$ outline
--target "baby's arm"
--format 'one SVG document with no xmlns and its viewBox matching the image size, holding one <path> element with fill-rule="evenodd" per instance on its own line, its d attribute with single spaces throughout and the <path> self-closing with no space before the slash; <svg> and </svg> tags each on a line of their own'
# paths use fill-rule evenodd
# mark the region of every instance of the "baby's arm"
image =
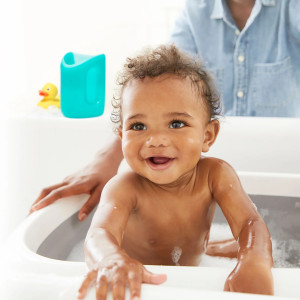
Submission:
<svg viewBox="0 0 300 300">
<path fill-rule="evenodd" d="M 272 247 L 269 232 L 266 225 L 252 202 L 242 187 L 239 179 L 236 173 L 230 165 L 220 160 L 214 161 L 209 176 L 209 185 L 214 198 L 217 202 L 222 210 L 231 228 L 233 234 L 239 245 L 237 265 L 227 279 L 224 288 L 227 291 L 254 293 L 263 294 L 273 294 L 273 282 L 271 270 L 273 264 L 272 255 Z"/>
<path fill-rule="evenodd" d="M 134 187 L 127 178 L 126 174 L 118 175 L 108 182 L 103 191 L 101 198 L 101 202 L 96 212 L 86 238 L 85 245 L 85 251 L 86 261 L 90 271 L 83 282 L 78 294 L 79 299 L 84 298 L 90 285 L 96 282 L 96 295 L 102 299 L 106 299 L 107 292 L 110 286 L 115 299 L 124 299 L 126 285 L 129 285 L 132 300 L 135 297 L 140 297 L 141 286 L 142 282 L 155 284 L 159 284 L 165 281 L 165 275 L 156 275 L 146 270 L 141 263 L 129 257 L 121 247 L 122 238 L 129 216 L 135 205 Z"/>
</svg>

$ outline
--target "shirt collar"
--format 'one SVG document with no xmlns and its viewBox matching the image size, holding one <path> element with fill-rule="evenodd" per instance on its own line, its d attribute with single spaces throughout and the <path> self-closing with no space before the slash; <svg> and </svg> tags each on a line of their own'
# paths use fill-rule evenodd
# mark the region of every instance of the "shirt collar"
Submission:
<svg viewBox="0 0 300 300">
<path fill-rule="evenodd" d="M 222 19 L 224 16 L 224 10 L 222 0 L 215 0 L 213 9 L 211 15 L 211 19 Z M 273 6 L 276 4 L 276 0 L 257 0 L 255 1 L 260 1 L 262 5 L 269 6 Z"/>
<path fill-rule="evenodd" d="M 214 5 L 211 16 L 211 19 L 219 19 L 223 18 L 224 13 L 222 0 L 215 0 Z"/>
</svg>

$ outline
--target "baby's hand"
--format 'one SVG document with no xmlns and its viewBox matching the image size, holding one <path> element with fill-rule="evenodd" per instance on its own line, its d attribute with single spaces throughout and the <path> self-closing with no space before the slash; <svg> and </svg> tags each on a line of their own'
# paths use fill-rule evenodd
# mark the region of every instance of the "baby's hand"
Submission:
<svg viewBox="0 0 300 300">
<path fill-rule="evenodd" d="M 88 290 L 91 285 L 96 284 L 96 299 L 106 300 L 108 289 L 111 288 L 113 299 L 121 300 L 125 299 L 125 291 L 127 284 L 130 290 L 130 299 L 135 300 L 140 299 L 141 289 L 141 283 L 156 284 L 160 284 L 166 281 L 166 274 L 154 274 L 149 271 L 139 262 L 128 257 L 123 258 L 112 261 L 112 259 L 106 259 L 100 263 L 98 268 L 89 272 L 82 283 L 78 293 L 78 299 L 84 299 Z"/>
<path fill-rule="evenodd" d="M 267 263 L 260 261 L 250 261 L 246 262 L 244 261 L 240 261 L 235 268 L 228 277 L 225 283 L 224 291 L 248 293 L 260 294 L 273 295 L 274 293 L 273 280 L 270 265 Z"/>
</svg>

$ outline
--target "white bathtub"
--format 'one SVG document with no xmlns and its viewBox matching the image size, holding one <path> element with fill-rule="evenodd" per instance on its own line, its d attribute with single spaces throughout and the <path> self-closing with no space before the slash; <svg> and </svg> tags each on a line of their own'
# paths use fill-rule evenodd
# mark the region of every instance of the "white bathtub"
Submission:
<svg viewBox="0 0 300 300">
<path fill-rule="evenodd" d="M 84 262 L 74 262 L 50 258 L 59 257 L 60 241 L 55 234 L 61 228 L 74 228 L 61 235 L 61 240 L 71 244 L 77 242 L 76 238 L 84 235 L 88 225 L 88 220 L 83 223 L 76 222 L 76 214 L 87 195 L 66 198 L 24 219 L 30 206 L 42 187 L 59 182 L 65 176 L 81 167 L 90 160 L 100 147 L 112 135 L 107 117 L 92 119 L 74 120 L 56 116 L 18 116 L 6 119 L 6 137 L 7 141 L 4 160 L 6 184 L 2 189 L 1 209 L 7 212 L 6 221 L 2 223 L 3 237 L 17 227 L 4 243 L 1 266 L 3 272 L 1 282 L 6 299 L 40 299 L 42 294 L 43 299 L 73 299 L 86 269 Z M 249 194 L 274 196 L 274 202 L 293 200 L 291 209 L 293 217 L 286 216 L 285 221 L 291 223 L 287 230 L 295 232 L 298 241 L 300 210 L 300 120 L 289 119 L 239 118 L 233 117 L 223 121 L 219 138 L 208 155 L 220 157 L 231 163 L 239 173 L 244 187 Z M 221 299 L 248 299 L 266 299 L 267 296 L 234 294 L 222 292 L 224 282 L 230 271 L 234 262 L 227 263 L 206 260 L 203 267 L 182 267 L 148 266 L 151 271 L 168 273 L 168 281 L 160 286 L 143 286 L 143 299 L 180 299 L 184 297 L 191 299 L 200 299 L 200 297 L 217 297 Z M 282 268 L 273 268 L 275 287 L 275 296 L 282 299 L 300 298 L 300 267 Z M 268 217 L 268 208 L 261 211 Z M 294 249 L 296 259 L 300 250 Z M 272 197 L 267 197 L 268 201 L 273 205 Z M 50 242 L 53 235 L 58 242 Z M 90 292 L 89 299 L 94 299 L 94 294 Z"/>
</svg>

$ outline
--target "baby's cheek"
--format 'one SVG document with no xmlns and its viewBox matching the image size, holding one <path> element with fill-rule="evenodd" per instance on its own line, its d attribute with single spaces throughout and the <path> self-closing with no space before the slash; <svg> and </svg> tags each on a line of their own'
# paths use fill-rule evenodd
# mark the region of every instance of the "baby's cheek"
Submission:
<svg viewBox="0 0 300 300">
<path fill-rule="evenodd" d="M 122 148 L 123 154 L 125 159 L 127 160 L 131 159 L 129 158 L 132 157 L 133 153 L 132 154 L 133 149 L 132 151 L 132 147 L 129 143 L 123 142 L 122 144 Z"/>
<path fill-rule="evenodd" d="M 190 150 L 191 151 L 197 152 L 196 153 L 200 151 L 200 155 L 201 153 L 201 147 L 202 145 L 199 139 L 200 138 L 187 138 L 185 142 L 186 147 L 185 148 Z"/>
<path fill-rule="evenodd" d="M 201 157 L 202 150 L 202 146 L 200 142 L 192 139 L 187 139 L 185 144 L 184 145 L 183 149 L 184 149 L 186 157 L 193 163 L 197 163 Z"/>
<path fill-rule="evenodd" d="M 122 143 L 122 149 L 124 157 L 126 161 L 129 165 L 130 167 L 134 169 L 134 165 L 139 156 L 139 152 L 138 147 L 137 147 L 133 144 L 125 141 L 123 142 Z"/>
</svg>

